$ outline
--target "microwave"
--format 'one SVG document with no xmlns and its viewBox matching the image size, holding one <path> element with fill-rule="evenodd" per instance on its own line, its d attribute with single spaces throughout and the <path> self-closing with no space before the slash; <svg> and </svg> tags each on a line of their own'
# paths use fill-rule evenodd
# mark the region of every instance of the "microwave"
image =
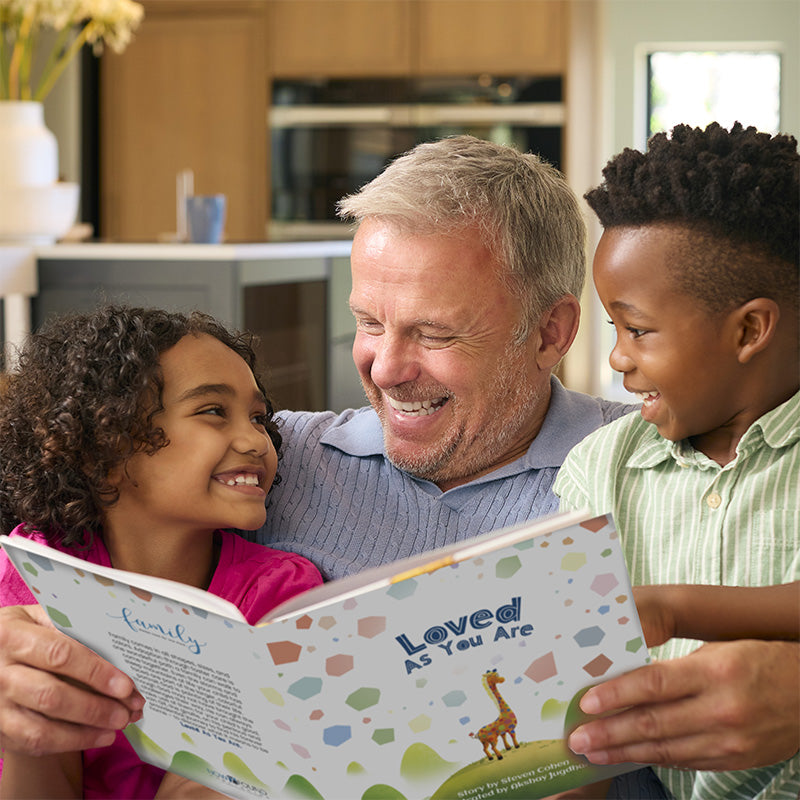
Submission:
<svg viewBox="0 0 800 800">
<path fill-rule="evenodd" d="M 465 78 L 280 80 L 274 83 L 268 125 L 271 153 L 271 218 L 267 226 L 271 241 L 346 238 L 352 235 L 349 226 L 336 219 L 336 204 L 341 197 L 357 190 L 383 170 L 391 160 L 420 143 L 450 135 L 467 134 L 516 147 L 525 152 L 533 152 L 561 169 L 565 113 L 561 77 L 518 77 L 479 75 Z"/>
</svg>

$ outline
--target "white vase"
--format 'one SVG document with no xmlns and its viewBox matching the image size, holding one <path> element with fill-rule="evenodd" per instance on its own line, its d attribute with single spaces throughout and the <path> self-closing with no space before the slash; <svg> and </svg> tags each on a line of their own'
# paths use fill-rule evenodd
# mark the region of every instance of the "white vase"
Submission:
<svg viewBox="0 0 800 800">
<path fill-rule="evenodd" d="M 78 184 L 58 182 L 58 151 L 56 137 L 45 127 L 42 103 L 29 101 L 0 101 L 0 243 L 37 244 L 51 243 L 64 235 L 75 222 L 78 207 L 79 189 Z"/>
</svg>

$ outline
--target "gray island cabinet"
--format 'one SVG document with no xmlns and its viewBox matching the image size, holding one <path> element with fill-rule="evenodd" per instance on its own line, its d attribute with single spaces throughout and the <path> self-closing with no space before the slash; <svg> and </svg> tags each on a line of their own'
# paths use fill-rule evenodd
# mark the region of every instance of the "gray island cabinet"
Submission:
<svg viewBox="0 0 800 800">
<path fill-rule="evenodd" d="M 339 352 L 353 340 L 348 307 L 350 241 L 323 242 L 201 245 L 185 244 L 62 244 L 36 248 L 38 291 L 32 298 L 31 322 L 34 329 L 53 313 L 88 310 L 103 302 L 116 302 L 186 311 L 197 309 L 210 313 L 227 324 L 254 332 L 259 338 L 259 360 L 266 382 L 279 407 L 314 410 L 360 403 L 361 393 L 353 367 Z"/>
</svg>

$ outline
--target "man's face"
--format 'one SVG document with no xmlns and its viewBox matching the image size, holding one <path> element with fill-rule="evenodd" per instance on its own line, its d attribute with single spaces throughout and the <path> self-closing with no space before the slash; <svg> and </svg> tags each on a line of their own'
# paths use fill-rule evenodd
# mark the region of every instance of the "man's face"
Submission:
<svg viewBox="0 0 800 800">
<path fill-rule="evenodd" d="M 534 359 L 539 336 L 536 330 L 523 344 L 514 344 L 513 333 L 523 310 L 498 277 L 498 266 L 473 228 L 452 236 L 408 234 L 376 218 L 363 221 L 354 239 L 351 258 L 353 283 L 350 304 L 358 326 L 352 354 L 369 400 L 381 419 L 387 455 L 397 467 L 449 489 L 495 469 L 523 455 L 541 425 L 549 400 L 549 369 L 541 370 Z"/>
</svg>

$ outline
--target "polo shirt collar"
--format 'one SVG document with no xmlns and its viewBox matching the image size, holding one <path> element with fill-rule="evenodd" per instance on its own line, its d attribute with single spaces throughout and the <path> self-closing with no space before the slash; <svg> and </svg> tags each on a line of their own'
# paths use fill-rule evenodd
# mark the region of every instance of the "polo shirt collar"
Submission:
<svg viewBox="0 0 800 800">
<path fill-rule="evenodd" d="M 480 482 L 506 477 L 520 473 L 532 468 L 559 468 L 569 450 L 587 435 L 604 423 L 601 407 L 595 399 L 580 393 L 566 390 L 556 376 L 550 376 L 551 394 L 549 407 L 540 431 L 522 457 L 476 480 Z M 354 412 L 347 418 L 335 422 L 321 438 L 321 442 L 356 457 L 385 456 L 382 429 L 376 412 L 369 406 Z"/>
</svg>

